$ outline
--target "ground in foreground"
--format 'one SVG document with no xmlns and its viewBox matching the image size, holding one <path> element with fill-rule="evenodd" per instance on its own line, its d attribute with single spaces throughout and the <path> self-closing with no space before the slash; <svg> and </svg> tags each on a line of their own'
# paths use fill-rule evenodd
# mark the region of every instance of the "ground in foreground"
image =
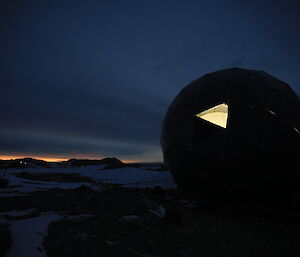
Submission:
<svg viewBox="0 0 300 257">
<path fill-rule="evenodd" d="M 60 220 L 50 223 L 48 230 L 48 234 L 44 237 L 43 244 L 48 257 L 117 256 L 190 256 L 245 256 L 289 256 L 293 257 L 300 256 L 300 221 L 298 217 L 293 218 L 285 216 L 264 213 L 260 215 L 241 212 L 206 210 L 195 207 L 193 203 L 184 201 L 178 194 L 176 190 L 130 189 L 109 189 L 99 192 L 86 187 L 67 190 L 59 189 L 54 189 L 44 192 L 35 192 L 28 196 L 1 199 L 2 212 L 17 206 L 20 210 L 27 209 L 33 210 L 29 216 L 17 217 L 23 219 L 35 217 L 47 212 L 53 212 L 60 216 Z M 162 206 L 167 210 L 166 214 Z"/>
</svg>

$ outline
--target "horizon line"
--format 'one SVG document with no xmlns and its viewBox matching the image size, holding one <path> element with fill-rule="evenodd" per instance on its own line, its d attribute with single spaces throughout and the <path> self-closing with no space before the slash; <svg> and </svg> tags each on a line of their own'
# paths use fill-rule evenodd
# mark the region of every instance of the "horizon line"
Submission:
<svg viewBox="0 0 300 257">
<path fill-rule="evenodd" d="M 42 160 L 48 162 L 60 162 L 67 161 L 71 159 L 76 159 L 95 160 L 100 160 L 106 158 L 116 158 L 123 162 L 124 163 L 150 163 L 161 162 L 163 161 L 158 161 L 140 160 L 128 160 L 120 159 L 116 157 L 101 157 L 97 158 L 93 157 L 88 157 L 62 158 L 57 158 L 37 156 L 32 156 L 30 157 L 26 155 L 10 156 L 1 156 L 0 154 L 0 160 L 12 160 L 28 158 L 39 160 Z"/>
</svg>

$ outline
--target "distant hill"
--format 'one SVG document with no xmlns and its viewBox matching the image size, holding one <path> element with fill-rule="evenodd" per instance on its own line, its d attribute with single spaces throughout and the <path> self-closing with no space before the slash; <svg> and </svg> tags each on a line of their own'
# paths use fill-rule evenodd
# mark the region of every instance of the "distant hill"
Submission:
<svg viewBox="0 0 300 257">
<path fill-rule="evenodd" d="M 56 162 L 49 162 L 33 158 L 22 158 L 10 160 L 0 160 L 0 169 L 15 168 L 42 167 L 46 167 L 50 168 L 53 164 L 56 165 L 62 165 L 72 167 L 80 167 L 91 166 L 104 165 L 103 170 L 110 169 L 117 169 L 121 168 L 128 167 L 142 168 L 155 171 L 165 171 L 166 169 L 163 163 L 125 163 L 118 159 L 114 157 L 109 158 L 97 159 L 77 159 L 73 158 L 66 161 Z"/>
<path fill-rule="evenodd" d="M 118 159 L 113 157 L 114 158 L 106 158 L 98 160 L 82 159 L 71 159 L 65 162 L 68 166 L 74 166 L 81 167 L 95 165 L 106 165 L 104 169 L 108 169 L 121 168 L 128 166 L 129 165 L 122 162 L 122 161 Z"/>
<path fill-rule="evenodd" d="M 20 168 L 31 167 L 40 166 L 45 167 L 49 167 L 49 165 L 47 161 L 31 158 L 19 158 L 21 159 L 5 160 L 0 160 L 0 168 Z"/>
</svg>

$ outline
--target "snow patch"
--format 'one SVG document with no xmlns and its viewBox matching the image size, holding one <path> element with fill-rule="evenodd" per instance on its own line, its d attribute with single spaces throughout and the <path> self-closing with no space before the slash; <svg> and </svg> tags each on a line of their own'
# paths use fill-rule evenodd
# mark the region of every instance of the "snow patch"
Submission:
<svg viewBox="0 0 300 257">
<path fill-rule="evenodd" d="M 63 182 L 43 181 L 39 181 L 21 178 L 16 177 L 14 173 L 24 172 L 33 173 L 63 173 L 68 174 L 73 173 L 77 173 L 83 176 L 91 178 L 94 182 L 107 183 L 128 188 L 152 188 L 156 186 L 159 186 L 163 188 L 176 188 L 176 185 L 170 173 L 168 172 L 160 172 L 152 171 L 140 168 L 128 167 L 120 169 L 104 170 L 106 171 L 101 170 L 101 166 L 88 166 L 84 167 L 58 167 L 46 168 L 42 167 L 38 168 L 10 169 L 7 170 L 5 178 L 9 180 L 9 187 L 5 188 L 0 188 L 0 197 L 10 197 L 19 196 L 36 191 L 47 190 L 54 188 L 65 189 L 73 189 L 84 185 L 96 190 L 102 190 L 101 186 L 95 186 L 93 182 Z"/>
<path fill-rule="evenodd" d="M 65 218 L 69 220 L 76 221 L 77 221 L 83 218 L 92 218 L 96 216 L 93 214 L 81 214 L 79 215 L 75 215 L 64 217 Z"/>
<path fill-rule="evenodd" d="M 115 242 L 107 240 L 104 241 L 106 245 L 111 246 L 115 246 L 113 245 L 119 244 L 119 242 Z"/>
<path fill-rule="evenodd" d="M 17 210 L 2 212 L 1 211 L 0 216 L 8 216 L 13 218 L 16 217 L 28 215 L 33 213 L 37 210 L 35 209 L 27 209 L 23 210 Z"/>
<path fill-rule="evenodd" d="M 120 219 L 118 220 L 121 221 L 127 221 L 128 222 L 136 219 L 140 216 L 132 215 L 126 215 L 128 216 L 124 216 Z"/>
<path fill-rule="evenodd" d="M 153 210 L 154 209 L 150 209 L 149 211 L 158 216 L 162 218 L 164 218 L 166 213 L 166 208 L 164 208 L 161 204 L 157 209 Z"/>
<path fill-rule="evenodd" d="M 43 239 L 47 232 L 47 228 L 49 223 L 59 220 L 61 216 L 54 213 L 47 213 L 43 215 L 38 217 L 36 217 L 22 220 L 18 220 L 9 222 L 10 224 L 13 241 L 12 246 L 7 255 L 7 257 L 18 257 L 23 256 L 38 257 L 42 257 L 46 256 L 42 243 Z"/>
</svg>

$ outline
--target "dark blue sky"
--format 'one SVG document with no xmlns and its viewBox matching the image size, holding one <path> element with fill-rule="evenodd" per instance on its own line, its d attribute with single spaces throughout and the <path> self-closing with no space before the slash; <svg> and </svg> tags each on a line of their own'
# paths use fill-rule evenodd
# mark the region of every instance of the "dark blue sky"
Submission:
<svg viewBox="0 0 300 257">
<path fill-rule="evenodd" d="M 161 123 L 168 106 L 179 91 L 191 81 L 209 72 L 230 67 L 241 67 L 263 70 L 290 84 L 300 94 L 300 6 L 297 1 L 245 1 L 241 0 L 197 1 L 53 1 L 26 1 L 2 0 L 0 6 L 0 80 L 1 85 L 0 118 L 0 156 L 36 156 L 57 158 L 114 156 L 124 160 L 137 160 L 158 161 L 162 160 L 159 142 Z"/>
</svg>

